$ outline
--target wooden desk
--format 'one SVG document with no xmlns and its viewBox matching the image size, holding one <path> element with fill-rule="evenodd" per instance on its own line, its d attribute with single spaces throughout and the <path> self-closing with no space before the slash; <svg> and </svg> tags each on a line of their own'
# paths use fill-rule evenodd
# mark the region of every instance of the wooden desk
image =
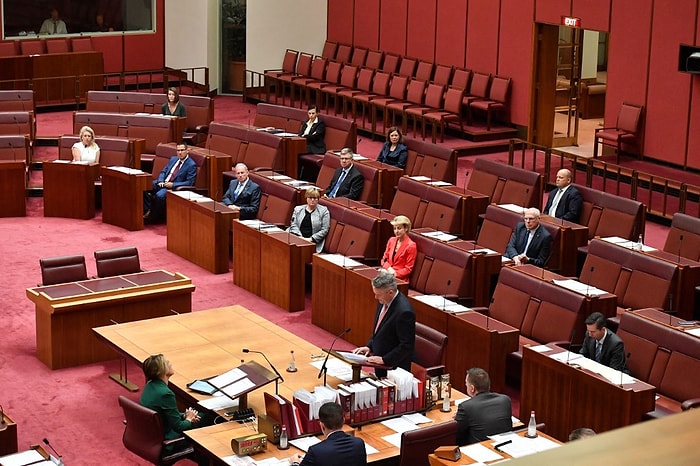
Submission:
<svg viewBox="0 0 700 466">
<path fill-rule="evenodd" d="M 17 430 L 17 425 L 11 417 L 4 411 L 2 415 L 7 427 L 4 431 L 0 431 L 0 456 L 11 454 L 18 451 Z"/>
<path fill-rule="evenodd" d="M 591 428 L 598 433 L 640 422 L 645 413 L 653 410 L 655 406 L 655 387 L 640 381 L 620 387 L 599 375 L 584 369 L 558 361 L 550 356 L 565 350 L 549 344 L 550 350 L 545 354 L 537 352 L 528 347 L 523 348 L 520 412 L 521 419 L 527 419 L 531 410 L 536 410 L 538 422 L 544 422 L 548 433 L 557 439 L 566 440 L 573 429 L 583 426 Z"/>
<path fill-rule="evenodd" d="M 428 458 L 430 466 L 457 466 L 474 464 L 478 463 L 468 456 L 463 454 L 461 459 L 456 462 L 440 458 L 439 458 L 434 454 L 429 454 Z M 489 439 L 479 443 L 481 445 L 496 453 L 504 458 L 491 462 L 487 462 L 487 464 L 495 464 L 504 460 L 514 458 L 506 452 L 495 450 L 494 445 L 498 442 Z M 561 446 L 562 442 L 542 432 L 538 432 L 538 436 L 543 437 Z M 524 438 L 527 431 L 526 429 L 519 432 L 517 434 Z"/>
<path fill-rule="evenodd" d="M 559 270 L 562 275 L 567 276 L 577 276 L 578 272 L 576 259 L 578 248 L 588 244 L 588 226 L 581 225 L 568 221 L 542 214 L 541 219 L 541 223 L 557 226 L 559 227 L 559 250 L 551 252 L 555 256 L 555 260 L 550 261 L 548 265 L 552 268 Z"/>
<path fill-rule="evenodd" d="M 100 167 L 98 163 L 68 163 L 56 161 L 48 161 L 43 163 L 44 215 L 48 217 L 59 217 L 83 219 L 92 219 L 95 215 L 95 181 L 99 175 Z"/>
<path fill-rule="evenodd" d="M 229 272 L 229 250 L 231 226 L 232 219 L 239 217 L 237 213 L 220 203 L 188 191 L 182 191 L 178 192 L 168 191 L 166 200 L 167 206 L 167 249 L 215 274 Z"/>
<path fill-rule="evenodd" d="M 232 276 L 234 284 L 260 297 L 261 258 L 261 236 L 257 229 L 251 228 L 237 220 L 235 220 L 232 227 L 233 233 L 233 259 Z"/>
<path fill-rule="evenodd" d="M 421 301 L 414 296 L 409 296 L 416 313 L 416 321 L 427 325 L 448 336 L 445 354 L 446 372 L 451 374 L 450 384 L 459 391 L 466 391 L 465 378 L 466 371 L 472 367 L 481 367 L 489 373 L 492 392 L 502 392 L 505 386 L 506 368 L 506 359 L 507 355 L 518 350 L 519 344 L 519 329 L 510 326 L 472 310 L 456 313 L 442 311 L 442 305 L 434 306 Z"/>
<path fill-rule="evenodd" d="M 4 454 L 0 453 L 0 465 L 10 464 L 26 466 L 40 464 L 58 464 L 57 460 L 54 456 L 49 454 L 41 445 L 31 445 L 29 449 L 20 452 L 16 449 L 10 454 Z"/>
<path fill-rule="evenodd" d="M 0 161 L 0 217 L 22 217 L 26 216 L 26 182 L 27 176 L 26 165 L 24 161 Z"/>
<path fill-rule="evenodd" d="M 352 267 L 353 261 L 348 258 L 346 266 L 336 264 L 324 255 L 315 254 L 313 258 L 312 291 L 312 323 L 334 334 L 340 334 L 347 326 L 353 330 L 344 337 L 347 341 L 359 346 L 364 345 L 373 331 L 372 325 L 376 311 L 377 302 L 372 291 L 371 282 L 378 274 L 378 270 L 361 265 Z M 404 294 L 408 295 L 408 283 L 399 281 L 398 289 Z"/>
<path fill-rule="evenodd" d="M 190 279 L 180 274 L 163 271 L 150 271 L 127 275 L 32 288 L 26 290 L 27 297 L 35 304 L 37 357 L 51 369 L 56 369 L 112 359 L 115 355 L 96 340 L 90 331 L 93 327 L 144 319 L 171 314 L 173 309 L 177 312 L 191 312 L 191 294 L 195 288 Z"/>
<path fill-rule="evenodd" d="M 389 209 L 393 201 L 399 179 L 404 175 L 404 169 L 370 159 L 354 159 L 360 164 L 372 167 L 378 170 L 378 198 L 376 204 L 381 209 Z"/>
<path fill-rule="evenodd" d="M 101 169 L 102 181 L 102 222 L 115 225 L 130 231 L 142 230 L 144 226 L 143 217 L 143 192 L 152 188 L 152 175 L 141 171 L 122 167 L 110 168 L 105 166 Z"/>
</svg>

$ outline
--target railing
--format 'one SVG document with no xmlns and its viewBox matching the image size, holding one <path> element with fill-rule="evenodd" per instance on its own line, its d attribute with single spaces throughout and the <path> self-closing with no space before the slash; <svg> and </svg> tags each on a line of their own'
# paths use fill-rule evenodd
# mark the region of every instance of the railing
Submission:
<svg viewBox="0 0 700 466">
<path fill-rule="evenodd" d="M 654 174 L 621 166 L 596 159 L 561 152 L 557 150 L 518 140 L 511 140 L 508 159 L 508 164 L 543 174 L 546 185 L 553 186 L 557 171 L 564 168 L 571 170 L 575 182 L 589 187 L 644 203 L 647 215 L 660 219 L 670 221 L 676 211 L 700 218 L 700 187 Z"/>
<path fill-rule="evenodd" d="M 89 75 L 79 75 L 8 80 L 0 80 L 0 90 L 14 90 L 27 89 L 34 90 L 35 96 L 35 103 L 36 107 L 72 105 L 77 108 L 86 101 L 87 91 L 108 89 L 121 91 L 130 90 L 147 90 L 160 89 L 164 92 L 169 87 L 175 87 L 183 94 L 208 95 L 210 90 L 209 83 L 209 69 L 205 67 L 198 67 L 175 69 L 167 68 L 156 70 L 99 74 Z"/>
</svg>

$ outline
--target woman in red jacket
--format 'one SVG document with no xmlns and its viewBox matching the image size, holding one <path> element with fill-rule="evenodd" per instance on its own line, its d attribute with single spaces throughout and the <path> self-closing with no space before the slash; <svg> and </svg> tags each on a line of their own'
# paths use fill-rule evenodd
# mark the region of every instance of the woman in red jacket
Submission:
<svg viewBox="0 0 700 466">
<path fill-rule="evenodd" d="M 405 216 L 401 215 L 394 218 L 391 222 L 393 226 L 395 236 L 389 239 L 386 249 L 381 261 L 382 267 L 388 271 L 395 274 L 397 279 L 408 281 L 414 266 L 417 252 L 417 247 L 415 242 L 409 238 L 408 233 L 411 228 L 411 221 Z"/>
</svg>

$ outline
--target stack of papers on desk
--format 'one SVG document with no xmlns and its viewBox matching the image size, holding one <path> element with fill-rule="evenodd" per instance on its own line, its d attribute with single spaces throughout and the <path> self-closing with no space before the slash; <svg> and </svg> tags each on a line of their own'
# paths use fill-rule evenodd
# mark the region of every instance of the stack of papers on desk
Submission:
<svg viewBox="0 0 700 466">
<path fill-rule="evenodd" d="M 466 307 L 447 299 L 443 296 L 437 295 L 420 295 L 418 296 L 413 296 L 416 300 L 424 303 L 432 307 L 451 313 L 457 313 L 469 311 L 472 309 Z"/>
<path fill-rule="evenodd" d="M 352 368 L 349 364 L 334 357 L 330 357 L 327 362 L 326 366 L 327 372 L 327 376 L 337 378 L 346 382 L 352 381 Z M 315 368 L 320 370 L 323 365 L 324 358 L 310 363 Z"/>
<path fill-rule="evenodd" d="M 616 236 L 601 238 L 604 241 L 615 244 L 622 247 L 633 250 L 640 250 L 640 244 L 636 241 L 630 240 Z M 647 245 L 641 244 L 641 251 L 646 252 L 656 251 L 657 249 Z"/>
<path fill-rule="evenodd" d="M 571 279 L 557 280 L 556 279 L 552 282 L 557 285 L 575 292 L 581 294 L 589 296 L 598 296 L 603 295 L 608 293 L 607 291 L 599 289 L 595 287 L 588 284 L 582 283 L 576 280 Z"/>
<path fill-rule="evenodd" d="M 601 364 L 592 359 L 587 358 L 578 353 L 563 351 L 550 356 L 551 358 L 564 363 L 573 364 L 589 371 L 600 375 L 615 385 L 624 384 L 634 384 L 637 380 L 629 375 Z"/>
<path fill-rule="evenodd" d="M 173 194 L 184 199 L 191 200 L 196 200 L 201 199 L 206 197 L 198 193 L 191 191 L 172 191 L 172 195 Z"/>
<path fill-rule="evenodd" d="M 106 168 L 113 170 L 127 174 L 144 174 L 147 173 L 141 170 L 128 167 L 118 166 L 110 166 Z"/>
<path fill-rule="evenodd" d="M 511 432 L 506 434 L 490 437 L 495 443 L 512 442 L 500 447 L 500 450 L 508 454 L 514 458 L 518 458 L 554 448 L 559 447 L 559 444 L 541 436 L 532 439 L 523 437 L 515 433 Z"/>
<path fill-rule="evenodd" d="M 501 204 L 497 206 L 517 213 L 521 215 L 524 213 L 525 208 L 522 206 L 514 204 Z"/>
<path fill-rule="evenodd" d="M 436 231 L 432 232 L 422 232 L 421 234 L 424 236 L 435 239 L 441 241 L 448 242 L 457 239 L 457 235 L 451 235 L 451 234 L 440 231 Z"/>
<path fill-rule="evenodd" d="M 433 186 L 441 187 L 448 186 L 452 186 L 452 184 L 441 180 L 435 180 L 437 181 L 433 181 L 426 183 Z"/>
<path fill-rule="evenodd" d="M 363 266 L 363 264 L 350 258 L 340 254 L 322 254 L 321 256 L 325 259 L 331 262 L 336 265 L 346 268 Z"/>
</svg>

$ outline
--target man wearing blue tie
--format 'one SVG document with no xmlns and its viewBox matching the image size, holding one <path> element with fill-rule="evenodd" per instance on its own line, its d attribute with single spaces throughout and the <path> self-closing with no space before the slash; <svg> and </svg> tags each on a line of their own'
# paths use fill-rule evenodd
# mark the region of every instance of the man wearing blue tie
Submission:
<svg viewBox="0 0 700 466">
<path fill-rule="evenodd" d="M 228 189 L 223 197 L 222 202 L 235 212 L 239 212 L 239 218 L 242 220 L 250 220 L 256 218 L 260 204 L 261 198 L 261 189 L 259 185 L 249 179 L 249 171 L 247 166 L 242 163 L 238 163 L 235 167 L 236 181 L 231 182 Z"/>
<path fill-rule="evenodd" d="M 353 152 L 348 148 L 342 148 L 340 155 L 340 166 L 335 172 L 328 186 L 325 191 L 325 196 L 329 198 L 344 197 L 355 200 L 359 200 L 364 184 L 364 179 L 361 173 L 354 167 L 353 160 Z"/>
<path fill-rule="evenodd" d="M 580 351 L 580 354 L 601 364 L 623 372 L 628 373 L 625 354 L 624 344 L 620 337 L 606 328 L 606 318 L 601 312 L 595 312 L 588 316 L 585 322 L 587 329 L 585 338 Z"/>
<path fill-rule="evenodd" d="M 552 238 L 548 231 L 540 224 L 540 211 L 535 208 L 527 208 L 523 217 L 523 221 L 518 223 L 513 233 L 507 246 L 505 256 L 513 260 L 516 265 L 528 263 L 543 268 L 550 255 L 551 249 Z"/>
</svg>

